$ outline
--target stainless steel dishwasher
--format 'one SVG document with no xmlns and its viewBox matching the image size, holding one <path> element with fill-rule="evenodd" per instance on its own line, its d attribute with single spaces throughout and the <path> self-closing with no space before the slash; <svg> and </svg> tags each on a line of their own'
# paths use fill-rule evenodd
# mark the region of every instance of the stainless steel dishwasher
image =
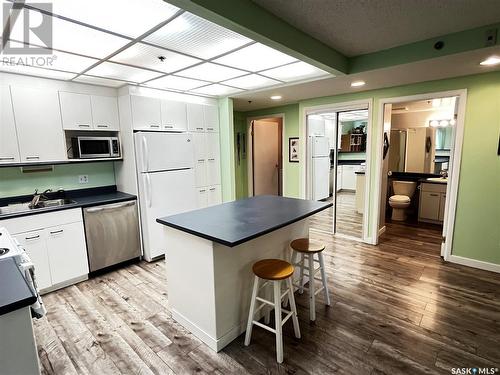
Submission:
<svg viewBox="0 0 500 375">
<path fill-rule="evenodd" d="M 141 251 L 137 205 L 136 200 L 119 203 L 102 205 L 90 207 L 83 210 L 90 271 L 93 272 L 131 259 L 140 257 Z"/>
</svg>

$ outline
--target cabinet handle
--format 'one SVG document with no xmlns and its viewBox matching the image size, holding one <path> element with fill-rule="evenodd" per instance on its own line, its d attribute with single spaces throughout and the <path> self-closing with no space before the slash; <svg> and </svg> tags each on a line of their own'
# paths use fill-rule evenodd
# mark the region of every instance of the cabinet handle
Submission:
<svg viewBox="0 0 500 375">
<path fill-rule="evenodd" d="M 90 128 L 90 125 L 86 124 L 78 124 L 78 127 L 81 127 Z"/>
<path fill-rule="evenodd" d="M 167 125 L 164 127 L 170 129 L 173 128 L 175 127 L 172 125 Z"/>
<path fill-rule="evenodd" d="M 98 128 L 108 128 L 108 125 L 97 125 Z"/>
<path fill-rule="evenodd" d="M 150 125 L 151 128 L 160 128 L 160 126 L 158 125 Z"/>
<path fill-rule="evenodd" d="M 16 158 L 12 157 L 0 157 L 0 160 L 13 160 Z"/>
<path fill-rule="evenodd" d="M 52 231 L 48 232 L 51 234 L 56 234 L 61 233 L 65 230 L 61 229 L 60 230 Z"/>
<path fill-rule="evenodd" d="M 203 128 L 201 127 L 196 127 L 196 130 L 203 130 Z"/>
<path fill-rule="evenodd" d="M 430 196 L 439 196 L 439 194 L 430 194 Z"/>
<path fill-rule="evenodd" d="M 217 188 L 211 188 L 208 190 L 213 191 L 217 190 L 215 189 Z"/>
<path fill-rule="evenodd" d="M 26 160 L 35 160 L 39 159 L 39 156 L 28 156 L 27 155 Z"/>
<path fill-rule="evenodd" d="M 212 131 L 214 130 L 214 128 L 210 127 L 206 129 Z"/>
<path fill-rule="evenodd" d="M 26 237 L 25 236 L 25 240 L 31 240 L 40 238 L 40 235 L 34 235 L 36 236 Z"/>
<path fill-rule="evenodd" d="M 199 159 L 196 161 L 200 162 L 204 162 L 206 160 L 203 159 Z"/>
<path fill-rule="evenodd" d="M 203 190 L 199 190 L 200 193 L 206 192 L 206 189 L 201 189 Z"/>
</svg>

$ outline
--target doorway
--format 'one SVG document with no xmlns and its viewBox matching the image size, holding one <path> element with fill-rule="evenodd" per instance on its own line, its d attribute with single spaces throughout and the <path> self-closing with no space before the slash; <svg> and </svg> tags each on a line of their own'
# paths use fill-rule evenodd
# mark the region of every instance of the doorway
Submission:
<svg viewBox="0 0 500 375">
<path fill-rule="evenodd" d="M 252 174 L 249 182 L 251 195 L 274 195 L 283 196 L 283 148 L 282 144 L 283 130 L 283 117 L 269 117 L 251 120 L 250 125 L 250 133 L 251 167 L 249 171 Z"/>
</svg>

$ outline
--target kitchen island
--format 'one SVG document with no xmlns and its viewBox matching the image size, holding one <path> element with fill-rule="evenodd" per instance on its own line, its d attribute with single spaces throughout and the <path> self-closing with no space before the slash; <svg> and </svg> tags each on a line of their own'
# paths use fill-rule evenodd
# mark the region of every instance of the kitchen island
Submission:
<svg viewBox="0 0 500 375">
<path fill-rule="evenodd" d="M 252 264 L 260 259 L 269 258 L 289 259 L 289 242 L 295 238 L 308 237 L 309 226 L 308 217 L 329 207 L 333 203 L 319 202 L 273 196 L 258 196 L 158 219 L 157 222 L 165 225 L 166 259 L 169 304 L 173 318 L 215 351 L 220 350 L 245 331 L 250 301 L 253 278 Z"/>
</svg>

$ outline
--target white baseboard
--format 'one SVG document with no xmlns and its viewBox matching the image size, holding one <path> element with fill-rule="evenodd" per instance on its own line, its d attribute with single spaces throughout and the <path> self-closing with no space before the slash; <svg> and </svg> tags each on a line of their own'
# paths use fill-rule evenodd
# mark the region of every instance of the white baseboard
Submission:
<svg viewBox="0 0 500 375">
<path fill-rule="evenodd" d="M 383 234 L 384 232 L 385 234 L 386 228 L 385 224 L 383 227 L 379 229 L 378 234 L 379 236 Z"/>
<path fill-rule="evenodd" d="M 488 271 L 500 273 L 500 264 L 498 264 L 482 261 L 472 259 L 454 255 L 449 255 L 448 261 L 459 264 Z"/>
</svg>

